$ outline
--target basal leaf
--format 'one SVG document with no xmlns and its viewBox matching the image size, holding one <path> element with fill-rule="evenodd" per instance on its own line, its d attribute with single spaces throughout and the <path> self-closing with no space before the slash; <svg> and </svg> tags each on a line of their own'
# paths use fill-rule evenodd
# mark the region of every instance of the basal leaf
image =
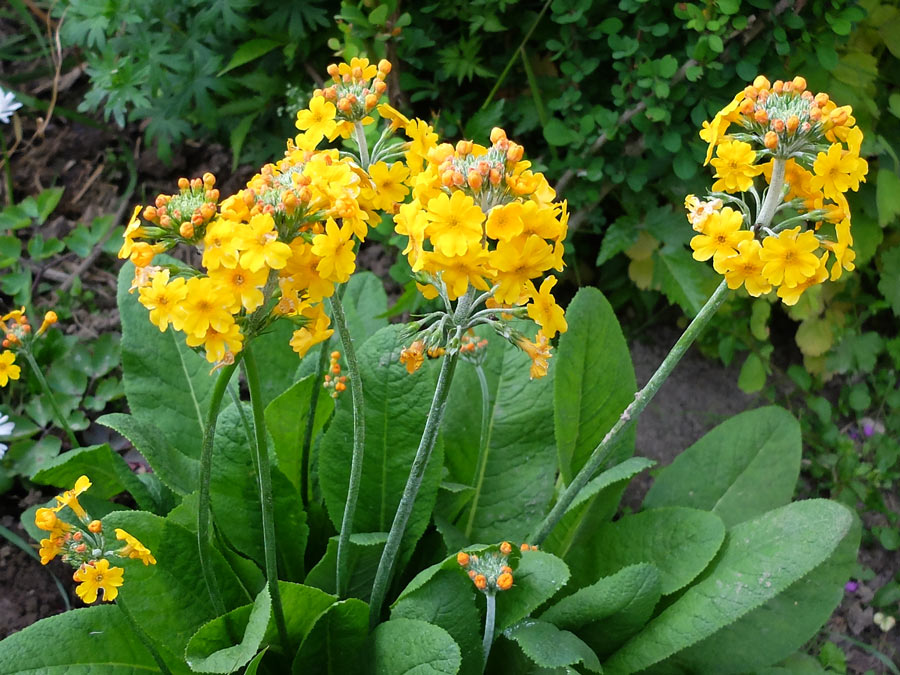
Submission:
<svg viewBox="0 0 900 675">
<path fill-rule="evenodd" d="M 369 642 L 369 651 L 375 673 L 379 675 L 451 675 L 457 673 L 461 664 L 460 648 L 445 629 L 423 621 L 403 618 L 397 618 L 378 625 Z"/>
<path fill-rule="evenodd" d="M 377 569 L 387 538 L 387 533 L 357 533 L 351 535 L 348 557 L 348 568 L 349 580 L 346 591 L 348 596 L 365 600 L 369 598 Z M 338 537 L 332 537 L 328 542 L 325 554 L 319 562 L 311 569 L 306 578 L 305 583 L 329 593 L 335 593 L 337 549 Z"/>
<path fill-rule="evenodd" d="M 776 406 L 769 406 L 742 413 L 717 426 L 693 445 L 676 457 L 672 464 L 659 473 L 644 502 L 644 507 L 650 509 L 666 506 L 683 506 L 712 511 L 721 517 L 727 527 L 788 503 L 793 493 L 799 473 L 802 444 L 799 424 L 789 412 Z"/>
<path fill-rule="evenodd" d="M 570 329 L 560 337 L 554 385 L 554 420 L 560 470 L 564 481 L 568 484 L 635 396 L 636 384 L 629 352 L 617 320 L 609 304 L 601 292 L 592 288 L 581 288 L 565 312 Z M 634 428 L 624 435 L 607 462 L 607 466 L 614 466 L 634 453 Z"/>
<path fill-rule="evenodd" d="M 318 618 L 299 649 L 293 662 L 292 672 L 296 675 L 344 675 L 358 669 L 360 665 L 360 654 L 363 650 L 368 636 L 368 605 L 360 600 L 352 598 L 334 603 Z"/>
<path fill-rule="evenodd" d="M 599 660 L 589 646 L 569 631 L 561 630 L 551 623 L 538 620 L 528 620 L 519 623 L 503 632 L 505 637 L 515 641 L 526 655 L 540 668 L 559 668 L 583 663 L 583 667 L 593 672 L 602 672 Z"/>
<path fill-rule="evenodd" d="M 517 566 L 514 570 L 514 586 L 503 593 L 497 604 L 496 629 L 500 632 L 520 621 L 555 595 L 558 590 L 570 579 L 569 569 L 564 562 L 555 556 L 541 551 L 525 551 L 522 555 Z"/>
</svg>

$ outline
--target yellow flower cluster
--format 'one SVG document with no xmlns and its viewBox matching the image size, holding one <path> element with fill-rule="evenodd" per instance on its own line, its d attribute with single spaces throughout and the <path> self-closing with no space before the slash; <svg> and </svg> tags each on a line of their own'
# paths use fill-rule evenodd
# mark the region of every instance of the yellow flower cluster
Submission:
<svg viewBox="0 0 900 675">
<path fill-rule="evenodd" d="M 554 203 L 555 193 L 543 175 L 530 170 L 531 163 L 523 160 L 523 147 L 509 140 L 501 128 L 493 128 L 489 148 L 469 141 L 437 145 L 437 135 L 419 119 L 406 124 L 406 132 L 412 138 L 407 156 L 413 200 L 400 206 L 394 218 L 396 232 L 409 238 L 404 252 L 414 272 L 421 274 L 420 290 L 429 299 L 442 294 L 452 302 L 473 289 L 492 293 L 487 306 L 499 308 L 526 307 L 527 314 L 541 327 L 535 344 L 521 339 L 519 343 L 534 360 L 533 377 L 545 375 L 547 350 L 542 358 L 534 359 L 549 339 L 567 330 L 564 314 L 551 293 L 557 277 L 548 275 L 538 287 L 534 282 L 551 269 L 563 270 L 563 242 L 567 229 L 566 203 Z"/>
<path fill-rule="evenodd" d="M 32 336 L 32 329 L 25 311 L 25 306 L 18 310 L 14 310 L 0 317 L 0 334 L 2 338 L 0 345 L 4 350 L 0 353 L 0 387 L 4 387 L 12 380 L 19 380 L 21 373 L 21 367 L 15 364 L 16 350 L 23 349 L 30 349 L 30 342 L 44 334 L 48 328 L 58 322 L 58 315 L 53 310 L 46 312 L 41 325 L 38 330 Z"/>
<path fill-rule="evenodd" d="M 98 594 L 102 589 L 104 601 L 114 601 L 123 582 L 123 568 L 110 566 L 108 556 L 138 559 L 146 565 L 156 564 L 156 560 L 150 551 L 137 539 L 122 529 L 115 529 L 116 540 L 125 542 L 122 547 L 107 541 L 101 521 L 92 520 L 77 499 L 92 485 L 87 476 L 80 476 L 73 488 L 56 497 L 57 506 L 50 508 L 39 508 L 35 514 L 35 523 L 38 528 L 48 533 L 47 538 L 41 540 L 39 552 L 42 564 L 46 565 L 58 555 L 75 568 L 74 579 L 79 582 L 75 593 L 87 604 L 97 601 Z M 59 518 L 58 514 L 65 508 L 69 508 L 78 520 L 78 524 L 72 524 Z"/>
<path fill-rule="evenodd" d="M 788 306 L 796 303 L 806 289 L 854 270 L 850 211 L 845 192 L 858 189 L 869 168 L 860 154 L 863 135 L 855 123 L 850 106 L 839 106 L 825 93 L 812 94 L 803 76 L 772 83 L 760 75 L 709 122 L 705 122 L 699 136 L 709 143 L 706 159 L 716 170 L 710 198 L 704 201 L 690 194 L 685 201 L 689 221 L 698 234 L 690 241 L 696 260 L 709 260 L 733 290 L 743 285 L 752 296 L 760 296 L 777 288 L 777 294 Z M 752 203 L 735 194 L 750 192 Z"/>
</svg>

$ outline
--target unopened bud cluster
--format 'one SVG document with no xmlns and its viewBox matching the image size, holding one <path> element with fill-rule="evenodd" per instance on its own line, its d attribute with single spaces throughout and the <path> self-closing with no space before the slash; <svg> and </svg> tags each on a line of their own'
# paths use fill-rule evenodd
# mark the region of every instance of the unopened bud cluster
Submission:
<svg viewBox="0 0 900 675">
<path fill-rule="evenodd" d="M 342 369 L 340 363 L 341 353 L 338 351 L 333 351 L 330 356 L 329 373 L 324 376 L 323 388 L 331 391 L 331 398 L 336 399 L 347 387 L 347 376 L 341 375 Z"/>
<path fill-rule="evenodd" d="M 499 545 L 499 550 L 479 555 L 462 552 L 457 553 L 457 562 L 465 570 L 477 589 L 489 595 L 493 595 L 500 591 L 510 590 L 514 582 L 512 569 L 509 565 L 509 557 L 513 550 L 510 542 L 504 542 Z"/>
<path fill-rule="evenodd" d="M 316 89 L 313 95 L 322 97 L 336 106 L 339 119 L 351 122 L 361 121 L 376 107 L 380 98 L 387 89 L 385 78 L 391 71 L 391 63 L 383 58 L 376 66 L 369 63 L 367 58 L 351 58 L 350 63 L 332 64 L 326 68 L 334 83 L 323 89 Z"/>
<path fill-rule="evenodd" d="M 35 339 L 43 335 L 50 327 L 58 322 L 58 315 L 53 310 L 46 312 L 40 327 L 36 332 L 32 332 L 32 327 L 25 312 L 25 306 L 18 310 L 14 310 L 0 317 L 0 333 L 2 340 L 0 344 L 3 350 L 0 354 L 0 387 L 4 387 L 12 380 L 18 380 L 21 375 L 21 367 L 15 364 L 17 351 L 30 350 Z"/>
</svg>

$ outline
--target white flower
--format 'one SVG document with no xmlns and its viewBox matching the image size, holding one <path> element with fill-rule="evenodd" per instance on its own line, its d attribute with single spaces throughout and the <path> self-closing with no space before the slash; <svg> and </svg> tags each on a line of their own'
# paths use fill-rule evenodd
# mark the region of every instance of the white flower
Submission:
<svg viewBox="0 0 900 675">
<path fill-rule="evenodd" d="M 0 122 L 9 123 L 12 114 L 17 110 L 22 107 L 22 103 L 16 101 L 15 94 L 11 92 L 7 92 L 0 88 Z"/>
<path fill-rule="evenodd" d="M 14 423 L 9 421 L 8 415 L 0 415 L 0 436 L 5 437 L 10 437 L 14 431 L 15 425 Z M 0 442 L 0 459 L 2 459 L 6 453 L 8 446 Z"/>
</svg>

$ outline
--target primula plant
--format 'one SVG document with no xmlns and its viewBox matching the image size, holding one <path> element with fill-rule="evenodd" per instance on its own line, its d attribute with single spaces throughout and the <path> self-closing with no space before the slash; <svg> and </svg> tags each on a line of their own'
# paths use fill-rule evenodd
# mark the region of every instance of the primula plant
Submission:
<svg viewBox="0 0 900 675">
<path fill-rule="evenodd" d="M 608 302 L 597 289 L 582 288 L 563 312 L 552 293 L 563 264 L 568 208 L 499 126 L 487 138 L 444 143 L 430 125 L 381 102 L 392 66 L 356 58 L 327 68 L 331 81 L 314 92 L 281 161 L 265 165 L 237 194 L 222 196 L 212 175 L 180 180 L 178 192 L 137 208 L 125 233 L 119 288 L 124 386 L 131 414 L 108 414 L 99 421 L 128 438 L 154 471 L 137 476 L 107 444 L 65 452 L 34 478 L 67 491 L 24 517 L 46 563 L 57 554 L 76 568 L 77 594 L 91 606 L 44 620 L 0 643 L 0 670 L 13 673 L 55 668 L 267 673 L 698 672 L 791 672 L 809 661 L 799 650 L 829 618 L 854 564 L 860 533 L 849 509 L 824 499 L 790 503 L 800 466 L 800 425 L 786 410 L 769 406 L 727 419 L 660 472 L 641 509 L 614 520 L 626 483 L 654 463 L 634 455 L 634 422 L 730 291 L 743 283 L 752 294 L 776 290 L 786 303 L 829 274 L 853 269 L 846 191 L 866 173 L 850 111 L 806 92 L 802 78 L 772 85 L 760 77 L 702 130 L 718 178 L 707 200 L 688 197 L 696 258 L 712 262 L 725 277 L 649 381 L 639 392 L 622 332 Z M 386 295 L 375 276 L 355 270 L 358 246 L 382 221 L 394 224 L 426 310 L 406 325 L 388 325 Z M 135 511 L 105 500 L 128 491 Z"/>
</svg>

